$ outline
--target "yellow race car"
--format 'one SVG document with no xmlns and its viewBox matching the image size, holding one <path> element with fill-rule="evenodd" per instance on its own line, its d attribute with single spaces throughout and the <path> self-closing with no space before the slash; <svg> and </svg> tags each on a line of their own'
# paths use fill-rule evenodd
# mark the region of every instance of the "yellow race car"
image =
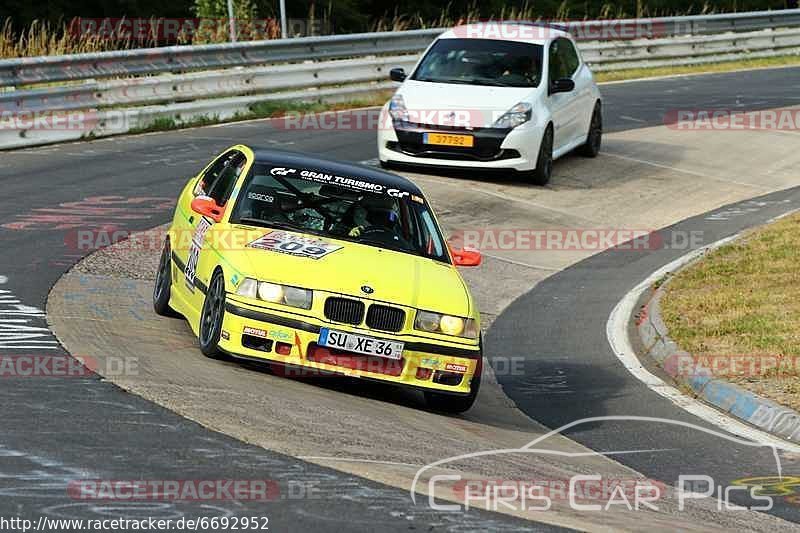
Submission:
<svg viewBox="0 0 800 533">
<path fill-rule="evenodd" d="M 183 314 L 199 339 L 201 352 L 211 358 L 229 357 L 270 362 L 306 372 L 342 374 L 423 389 L 428 407 L 444 412 L 463 412 L 473 405 L 481 380 L 482 356 L 479 315 L 470 292 L 456 267 L 480 264 L 480 254 L 473 250 L 451 250 L 427 201 L 418 187 L 403 177 L 375 169 L 294 154 L 235 145 L 217 157 L 182 189 L 161 256 L 153 294 L 155 312 L 162 315 Z"/>
</svg>

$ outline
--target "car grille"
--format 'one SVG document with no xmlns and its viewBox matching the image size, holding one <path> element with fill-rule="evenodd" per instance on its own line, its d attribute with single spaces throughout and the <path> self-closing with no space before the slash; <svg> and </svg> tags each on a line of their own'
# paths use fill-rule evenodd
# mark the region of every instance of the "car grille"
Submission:
<svg viewBox="0 0 800 533">
<path fill-rule="evenodd" d="M 373 329 L 396 332 L 403 328 L 405 320 L 405 313 L 402 309 L 374 304 L 370 306 L 366 319 L 366 324 L 369 328 Z"/>
<path fill-rule="evenodd" d="M 331 297 L 326 300 L 324 310 L 325 316 L 332 321 L 356 325 L 360 324 L 363 320 L 365 309 L 364 303 L 359 301 L 345 298 Z"/>
<path fill-rule="evenodd" d="M 468 129 L 461 127 L 422 124 L 405 122 L 401 123 L 394 122 L 398 142 L 392 142 L 388 148 L 418 157 L 431 157 L 444 159 L 490 161 L 519 157 L 519 153 L 513 150 L 500 149 L 502 144 L 510 130 L 498 128 L 480 128 Z M 424 144 L 423 138 L 425 131 L 442 131 L 474 136 L 474 147 L 445 146 Z"/>
</svg>

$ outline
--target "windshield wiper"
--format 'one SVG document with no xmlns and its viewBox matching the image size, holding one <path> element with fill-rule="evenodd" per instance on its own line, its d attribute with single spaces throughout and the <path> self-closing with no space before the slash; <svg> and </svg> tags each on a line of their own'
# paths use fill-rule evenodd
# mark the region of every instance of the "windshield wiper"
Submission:
<svg viewBox="0 0 800 533">
<path fill-rule="evenodd" d="M 492 80 L 484 79 L 473 79 L 468 82 L 476 85 L 482 85 L 502 87 L 510 87 L 511 85 L 504 83 Z"/>
</svg>

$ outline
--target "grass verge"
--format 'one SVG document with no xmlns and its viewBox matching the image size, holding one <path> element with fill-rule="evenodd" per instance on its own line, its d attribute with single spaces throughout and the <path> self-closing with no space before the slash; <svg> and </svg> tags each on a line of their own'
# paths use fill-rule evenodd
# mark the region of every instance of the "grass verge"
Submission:
<svg viewBox="0 0 800 533">
<path fill-rule="evenodd" d="M 127 134 L 134 134 L 204 126 L 224 123 L 263 118 L 275 118 L 291 113 L 316 113 L 356 108 L 381 106 L 391 98 L 392 91 L 379 91 L 372 95 L 340 102 L 271 101 L 260 102 L 250 106 L 248 111 L 244 113 L 238 113 L 228 119 L 221 119 L 216 116 L 200 116 L 185 120 L 169 117 L 161 117 L 144 126 L 130 130 Z"/>
<path fill-rule="evenodd" d="M 765 58 L 744 59 L 714 63 L 694 65 L 629 69 L 595 73 L 595 78 L 599 82 L 623 81 L 633 79 L 679 75 L 728 72 L 738 70 L 800 65 L 800 55 L 787 55 Z"/>
<path fill-rule="evenodd" d="M 663 318 L 673 340 L 696 359 L 708 365 L 708 361 L 724 362 L 722 377 L 789 407 L 800 410 L 800 295 L 800 214 L 794 214 L 750 233 L 737 242 L 721 247 L 691 266 L 676 274 L 667 285 L 661 303 Z"/>
</svg>

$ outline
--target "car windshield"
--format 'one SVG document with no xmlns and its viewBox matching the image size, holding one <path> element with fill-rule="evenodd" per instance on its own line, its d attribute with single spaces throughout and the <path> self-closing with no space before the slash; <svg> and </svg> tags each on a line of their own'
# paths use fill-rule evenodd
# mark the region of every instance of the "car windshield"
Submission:
<svg viewBox="0 0 800 533">
<path fill-rule="evenodd" d="M 440 39 L 429 50 L 412 76 L 413 80 L 428 82 L 512 87 L 538 87 L 541 78 L 542 46 L 528 43 L 487 39 Z"/>
<path fill-rule="evenodd" d="M 245 179 L 230 219 L 234 223 L 282 229 L 355 242 L 421 256 L 449 263 L 446 245 L 424 198 L 411 192 L 388 187 L 364 178 L 337 175 L 314 169 L 287 168 L 256 162 Z"/>
</svg>

